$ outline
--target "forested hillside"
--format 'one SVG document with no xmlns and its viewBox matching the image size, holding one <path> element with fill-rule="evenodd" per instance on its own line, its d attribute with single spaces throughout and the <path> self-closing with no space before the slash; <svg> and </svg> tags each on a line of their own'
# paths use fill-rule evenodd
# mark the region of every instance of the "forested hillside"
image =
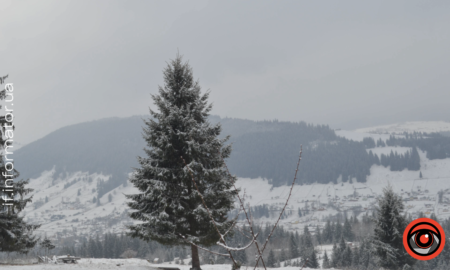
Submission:
<svg viewBox="0 0 450 270">
<path fill-rule="evenodd" d="M 230 158 L 226 161 L 232 174 L 242 177 L 254 178 L 259 177 L 270 179 L 275 186 L 286 184 L 292 180 L 301 144 L 303 147 L 303 158 L 300 166 L 298 184 L 320 182 L 321 183 L 336 182 L 339 177 L 344 181 L 354 177 L 360 182 L 364 182 L 373 164 L 391 166 L 391 170 L 401 170 L 405 168 L 412 170 L 420 170 L 420 160 L 415 149 L 418 148 L 426 151 L 430 159 L 450 157 L 450 138 L 436 134 L 424 136 L 419 134 L 411 135 L 402 138 L 392 137 L 385 142 L 381 141 L 376 142 L 369 138 L 360 143 L 337 136 L 328 126 L 276 121 L 254 121 L 213 116 L 209 120 L 213 123 L 221 122 L 222 126 L 222 136 L 231 135 L 229 142 L 233 144 L 233 150 Z M 113 175 L 111 179 L 99 185 L 97 190 L 100 197 L 113 188 L 126 183 L 127 175 L 137 163 L 136 156 L 145 154 L 143 150 L 145 144 L 141 135 L 144 115 L 125 118 L 110 118 L 78 124 L 62 128 L 14 152 L 15 167 L 21 172 L 23 178 L 36 178 L 44 171 L 55 167 L 56 171 L 54 178 L 78 171 L 96 172 Z M 393 153 L 387 156 L 378 156 L 365 149 L 386 145 L 411 147 L 412 151 L 404 155 Z"/>
</svg>

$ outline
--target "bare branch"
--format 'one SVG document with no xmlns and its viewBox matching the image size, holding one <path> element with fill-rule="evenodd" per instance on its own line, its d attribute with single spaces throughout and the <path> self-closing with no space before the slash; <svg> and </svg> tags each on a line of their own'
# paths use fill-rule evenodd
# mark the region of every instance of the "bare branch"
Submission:
<svg viewBox="0 0 450 270">
<path fill-rule="evenodd" d="M 184 236 L 180 234 L 181 237 L 185 239 L 185 242 L 195 246 L 198 248 L 208 252 L 214 254 L 227 257 L 230 258 L 230 255 L 229 254 L 225 254 L 212 251 L 202 247 L 190 241 L 187 241 L 185 237 Z"/>
<path fill-rule="evenodd" d="M 239 232 L 245 237 L 249 239 L 251 239 L 251 237 L 247 236 L 242 228 L 242 230 L 240 230 L 238 226 L 236 226 L 236 230 Z"/>
<path fill-rule="evenodd" d="M 266 269 L 267 270 L 265 263 L 262 257 L 262 253 L 259 247 L 253 228 L 252 223 L 249 218 L 249 216 L 246 210 L 245 211 L 245 206 L 243 202 L 243 201 L 239 195 L 239 193 L 237 193 L 237 196 L 239 200 L 241 207 L 245 213 L 246 219 L 250 227 L 250 231 L 254 240 L 255 245 L 257 249 L 259 255 L 255 265 L 255 270 L 260 258 L 261 259 L 265 270 Z M 225 167 L 229 175 L 232 177 L 232 176 L 226 164 L 220 151 L 220 149 L 218 149 L 219 155 L 220 156 Z M 233 186 L 236 191 L 238 191 L 237 187 L 236 186 L 234 182 L 233 185 Z"/>
<path fill-rule="evenodd" d="M 228 250 L 239 251 L 244 250 L 250 247 L 256 240 L 256 238 L 254 239 L 246 246 L 239 248 L 234 248 L 226 246 L 220 243 L 217 244 L 223 247 Z"/>
<path fill-rule="evenodd" d="M 234 220 L 232 226 L 230 226 L 229 230 L 228 230 L 222 235 L 225 236 L 236 226 L 238 218 L 240 214 L 241 210 L 239 210 L 236 216 L 233 220 Z"/>
<path fill-rule="evenodd" d="M 273 234 L 273 233 L 281 218 L 285 210 L 291 196 L 294 185 L 297 178 L 297 174 L 298 170 L 302 155 L 302 146 L 301 144 L 301 149 L 299 155 L 299 157 L 295 174 L 290 190 L 288 197 L 284 206 L 275 224 L 265 242 L 263 246 L 262 251 L 264 251 L 269 240 Z M 259 260 L 259 258 L 258 258 L 254 269 L 256 269 L 256 266 Z"/>
</svg>

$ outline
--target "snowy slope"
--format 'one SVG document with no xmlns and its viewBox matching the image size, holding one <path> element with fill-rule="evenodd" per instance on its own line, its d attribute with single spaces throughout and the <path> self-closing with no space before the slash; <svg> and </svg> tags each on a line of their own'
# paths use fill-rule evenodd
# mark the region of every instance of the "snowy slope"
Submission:
<svg viewBox="0 0 450 270">
<path fill-rule="evenodd" d="M 429 214 L 434 213 L 441 217 L 450 217 L 450 207 L 436 204 L 436 195 L 439 190 L 450 189 L 450 159 L 436 160 L 427 160 L 425 152 L 419 151 L 421 162 L 421 171 L 424 179 L 419 179 L 419 172 L 404 170 L 400 172 L 393 172 L 381 166 L 372 166 L 370 175 L 365 183 L 341 183 L 334 185 L 331 178 L 329 184 L 295 185 L 287 210 L 288 217 L 281 220 L 281 225 L 291 230 L 302 231 L 304 225 L 310 225 L 312 231 L 315 226 L 324 224 L 319 220 L 324 217 L 346 211 L 350 214 L 357 208 L 359 212 L 371 211 L 376 201 L 376 197 L 382 193 L 382 189 L 389 183 L 393 186 L 395 191 L 410 200 L 406 202 L 407 210 L 412 213 L 419 211 Z M 135 222 L 128 217 L 125 194 L 132 194 L 138 191 L 130 184 L 118 187 L 105 194 L 100 200 L 100 206 L 93 202 L 93 198 L 98 195 L 95 190 L 99 180 L 107 181 L 110 177 L 107 175 L 78 172 L 61 179 L 56 178 L 53 171 L 45 171 L 39 178 L 31 180 L 29 186 L 35 189 L 33 201 L 25 210 L 25 217 L 30 221 L 42 224 L 37 233 L 43 235 L 54 236 L 58 233 L 62 237 L 77 235 L 91 236 L 100 233 L 120 233 L 126 231 L 126 225 Z M 254 221 L 262 224 L 275 222 L 289 193 L 290 186 L 284 186 L 273 188 L 266 179 L 256 179 L 240 178 L 236 185 L 241 188 L 241 195 L 245 195 L 246 202 L 253 206 L 267 204 L 270 208 L 270 218 L 264 217 Z M 365 137 L 385 140 L 389 138 L 390 134 L 378 134 L 341 130 L 336 131 L 337 135 L 353 140 L 361 141 Z M 406 147 L 378 147 L 366 150 L 379 155 L 388 154 L 392 151 L 401 154 L 411 149 Z M 432 122 L 429 126 L 441 130 L 445 130 L 447 122 Z M 297 213 L 299 208 L 303 209 L 308 204 L 309 214 L 300 218 Z M 411 130 L 417 127 L 421 122 L 413 122 L 404 124 Z M 108 198 L 111 193 L 111 202 Z"/>
<path fill-rule="evenodd" d="M 450 218 L 450 173 L 450 159 L 436 160 L 428 160 L 424 152 L 420 151 L 422 179 L 419 178 L 419 171 L 410 171 L 406 170 L 393 172 L 382 166 L 372 166 L 370 175 L 367 179 L 367 183 L 363 183 L 321 184 L 294 186 L 288 209 L 294 211 L 292 215 L 279 222 L 288 229 L 302 231 L 304 225 L 310 225 L 312 230 L 318 225 L 322 226 L 321 218 L 338 213 L 338 211 L 349 211 L 350 216 L 353 208 L 361 207 L 363 212 L 373 210 L 376 199 L 382 192 L 383 188 L 391 184 L 394 190 L 404 198 L 407 211 L 413 214 L 420 211 L 428 215 L 434 213 L 440 218 Z M 274 221 L 277 212 L 281 209 L 289 193 L 289 186 L 273 188 L 264 179 L 239 179 L 238 186 L 242 189 L 240 194 L 246 193 L 246 201 L 252 205 L 269 204 L 277 209 L 270 218 L 262 218 L 256 222 L 263 224 Z M 305 207 L 306 202 L 314 208 L 309 215 L 301 217 L 297 216 L 297 209 Z M 444 197 L 444 204 L 437 204 L 437 193 L 441 190 L 449 191 Z M 357 196 L 353 197 L 355 192 Z"/>
<path fill-rule="evenodd" d="M 97 232 L 104 233 L 108 232 L 113 233 L 122 233 L 125 229 L 125 225 L 132 222 L 127 216 L 126 212 L 127 210 L 125 194 L 131 194 L 136 192 L 135 188 L 130 185 L 126 187 L 120 186 L 102 196 L 100 199 L 101 204 L 93 203 L 93 198 L 97 195 L 96 191 L 97 182 L 101 180 L 108 180 L 109 176 L 98 174 L 89 174 L 80 172 L 70 175 L 63 179 L 58 179 L 53 183 L 53 171 L 46 171 L 39 178 L 30 180 L 29 187 L 34 189 L 33 196 L 33 204 L 28 205 L 24 212 L 27 220 L 43 225 L 37 230 L 37 234 L 46 234 L 52 237 L 55 233 L 60 232 L 62 237 L 77 234 L 83 234 L 89 236 Z M 64 188 L 64 184 L 75 183 L 68 187 Z M 112 194 L 112 199 L 109 203 L 108 194 Z M 44 202 L 48 196 L 48 203 Z"/>
<path fill-rule="evenodd" d="M 428 160 L 424 152 L 419 151 L 421 162 L 421 169 L 424 179 L 419 179 L 419 172 L 404 170 L 400 172 L 393 172 L 381 166 L 373 166 L 367 183 L 318 184 L 306 185 L 295 185 L 287 208 L 292 214 L 280 223 L 288 229 L 302 231 L 304 225 L 321 225 L 320 218 L 357 207 L 361 207 L 364 211 L 373 209 L 376 197 L 381 193 L 383 188 L 389 183 L 393 186 L 394 190 L 406 198 L 413 197 L 413 190 L 418 199 L 407 202 L 408 210 L 412 213 L 419 211 L 426 212 L 433 212 L 441 217 L 450 217 L 447 206 L 436 204 L 436 195 L 439 190 L 450 189 L 450 159 L 436 160 Z M 37 233 L 51 236 L 58 232 L 64 237 L 83 234 L 89 236 L 98 233 L 120 233 L 125 231 L 127 224 L 131 224 L 132 220 L 127 217 L 127 208 L 124 194 L 131 194 L 137 191 L 130 183 L 127 187 L 121 186 L 109 192 L 102 197 L 100 206 L 92 202 L 92 198 L 97 194 L 92 192 L 100 178 L 106 180 L 107 176 L 96 174 L 88 175 L 80 172 L 58 181 L 52 186 L 52 172 L 45 172 L 41 177 L 31 181 L 29 186 L 35 189 L 33 203 L 26 208 L 25 215 L 28 220 L 43 224 Z M 256 179 L 240 178 L 236 185 L 241 188 L 241 194 L 251 206 L 267 204 L 271 207 L 271 218 L 265 217 L 255 221 L 263 224 L 275 221 L 289 193 L 290 186 L 273 187 L 264 179 Z M 297 214 L 297 208 L 305 208 L 306 202 L 310 208 L 310 214 L 300 218 Z M 64 189 L 64 184 L 80 178 L 83 179 Z M 65 215 L 62 219 L 54 220 L 56 215 Z M 108 201 L 108 194 L 112 194 L 112 201 Z M 433 208 L 425 207 L 425 204 L 433 204 Z M 357 197 L 351 198 L 356 191 Z M 47 196 L 48 202 L 44 203 Z M 39 204 L 43 205 L 34 209 Z"/>
<path fill-rule="evenodd" d="M 410 133 L 417 132 L 424 132 L 428 133 L 437 132 L 450 132 L 450 122 L 440 121 L 418 121 L 416 122 L 409 122 L 380 126 L 371 127 L 367 128 L 357 129 L 356 132 L 361 133 L 365 133 L 388 134 L 400 134 L 404 132 Z"/>
<path fill-rule="evenodd" d="M 390 135 L 388 134 L 376 134 L 372 133 L 355 131 L 343 130 L 336 130 L 335 132 L 337 136 L 348 138 L 346 139 L 362 142 L 364 138 L 368 137 L 372 138 L 376 141 L 380 139 L 384 141 L 385 142 L 389 139 Z"/>
</svg>

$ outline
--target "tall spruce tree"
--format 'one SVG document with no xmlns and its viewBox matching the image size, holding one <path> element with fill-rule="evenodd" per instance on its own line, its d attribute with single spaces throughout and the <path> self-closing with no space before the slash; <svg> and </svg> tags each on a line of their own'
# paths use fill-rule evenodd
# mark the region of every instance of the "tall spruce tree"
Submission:
<svg viewBox="0 0 450 270">
<path fill-rule="evenodd" d="M 331 267 L 330 264 L 330 262 L 326 249 L 324 254 L 322 266 L 323 269 L 327 269 Z"/>
<path fill-rule="evenodd" d="M 9 111 L 6 115 L 0 116 L 1 133 L 0 140 L 1 155 L 0 162 L 0 252 L 13 252 L 26 253 L 37 244 L 38 238 L 32 235 L 35 230 L 41 225 L 35 225 L 25 222 L 24 217 L 18 214 L 32 201 L 32 197 L 25 197 L 34 190 L 26 187 L 30 180 L 24 180 L 14 181 L 19 176 L 19 172 L 14 168 L 12 152 L 14 131 L 12 106 L 7 107 Z M 13 84 L 6 84 L 4 89 L 0 93 L 0 100 L 5 100 L 10 103 L 13 99 Z M 4 84 L 4 81 L 8 76 L 0 77 L 0 84 Z"/>
<path fill-rule="evenodd" d="M 333 240 L 333 234 L 330 220 L 328 220 L 325 226 L 322 234 L 322 238 L 324 243 L 331 243 Z"/>
<path fill-rule="evenodd" d="M 292 259 L 297 258 L 299 257 L 299 253 L 298 246 L 295 239 L 294 235 L 292 234 L 290 238 L 290 243 L 289 247 L 290 257 Z"/>
<path fill-rule="evenodd" d="M 354 239 L 354 234 L 352 230 L 352 226 L 346 216 L 343 228 L 343 234 L 344 238 L 348 241 L 353 241 Z"/>
<path fill-rule="evenodd" d="M 341 223 L 338 221 L 335 226 L 334 233 L 334 237 L 335 241 L 339 241 L 339 240 L 341 237 L 343 232 L 343 228 Z"/>
<path fill-rule="evenodd" d="M 199 190 L 219 230 L 224 233 L 233 223 L 228 221 L 227 214 L 232 207 L 236 191 L 231 189 L 236 178 L 228 175 L 223 166 L 222 158 L 228 158 L 231 152 L 231 145 L 223 146 L 227 139 L 218 139 L 221 129 L 220 124 L 212 125 L 206 120 L 213 105 L 207 104 L 209 93 L 201 94 L 201 89 L 198 81 L 194 81 L 192 69 L 187 62 L 183 63 L 181 55 L 177 55 L 167 66 L 164 71 L 164 87 L 159 87 L 159 95 L 151 95 L 159 112 L 150 109 L 151 119 L 145 120 L 144 138 L 147 143 L 146 151 L 147 157 L 137 157 L 140 167 L 135 169 L 130 181 L 141 193 L 126 196 L 132 201 L 127 205 L 135 211 L 130 214 L 130 217 L 143 223 L 130 226 L 131 236 L 138 237 L 147 241 L 154 240 L 166 245 L 190 245 L 192 254 L 192 268 L 196 270 L 200 269 L 200 264 L 197 247 L 188 243 L 206 246 L 214 245 L 220 238 L 204 206 L 182 157 L 192 172 Z"/>
<path fill-rule="evenodd" d="M 403 246 L 403 232 L 408 224 L 405 218 L 402 214 L 404 207 L 401 197 L 395 194 L 390 184 L 388 187 L 384 188 L 382 197 L 378 201 L 377 213 L 375 223 L 373 246 L 375 250 L 375 253 L 379 260 L 378 261 L 379 266 L 388 269 L 402 269 L 406 264 L 411 266 L 417 261 L 407 253 Z"/>
</svg>

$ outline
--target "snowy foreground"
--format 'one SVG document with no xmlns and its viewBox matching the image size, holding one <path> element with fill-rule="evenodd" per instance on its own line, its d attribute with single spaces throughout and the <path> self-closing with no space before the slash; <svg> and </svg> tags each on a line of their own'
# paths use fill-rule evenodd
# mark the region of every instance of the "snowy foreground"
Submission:
<svg viewBox="0 0 450 270">
<path fill-rule="evenodd" d="M 26 269 L 27 270 L 37 270 L 58 269 L 62 270 L 71 269 L 115 269 L 138 270 L 157 269 L 157 267 L 175 267 L 181 270 L 189 270 L 190 265 L 164 264 L 149 264 L 146 260 L 138 259 L 81 259 L 78 264 L 49 264 L 27 265 L 5 266 L 0 266 L 1 269 L 10 270 Z M 231 270 L 231 265 L 202 265 L 202 270 Z M 284 267 L 277 269 L 289 270 L 298 270 L 298 267 Z M 242 270 L 251 270 L 254 268 L 250 266 L 246 267 L 241 267 Z M 265 268 L 256 268 L 259 270 L 263 270 Z M 304 270 L 312 269 L 310 268 L 304 268 Z M 269 269 L 276 269 L 278 268 L 266 268 Z"/>
</svg>

